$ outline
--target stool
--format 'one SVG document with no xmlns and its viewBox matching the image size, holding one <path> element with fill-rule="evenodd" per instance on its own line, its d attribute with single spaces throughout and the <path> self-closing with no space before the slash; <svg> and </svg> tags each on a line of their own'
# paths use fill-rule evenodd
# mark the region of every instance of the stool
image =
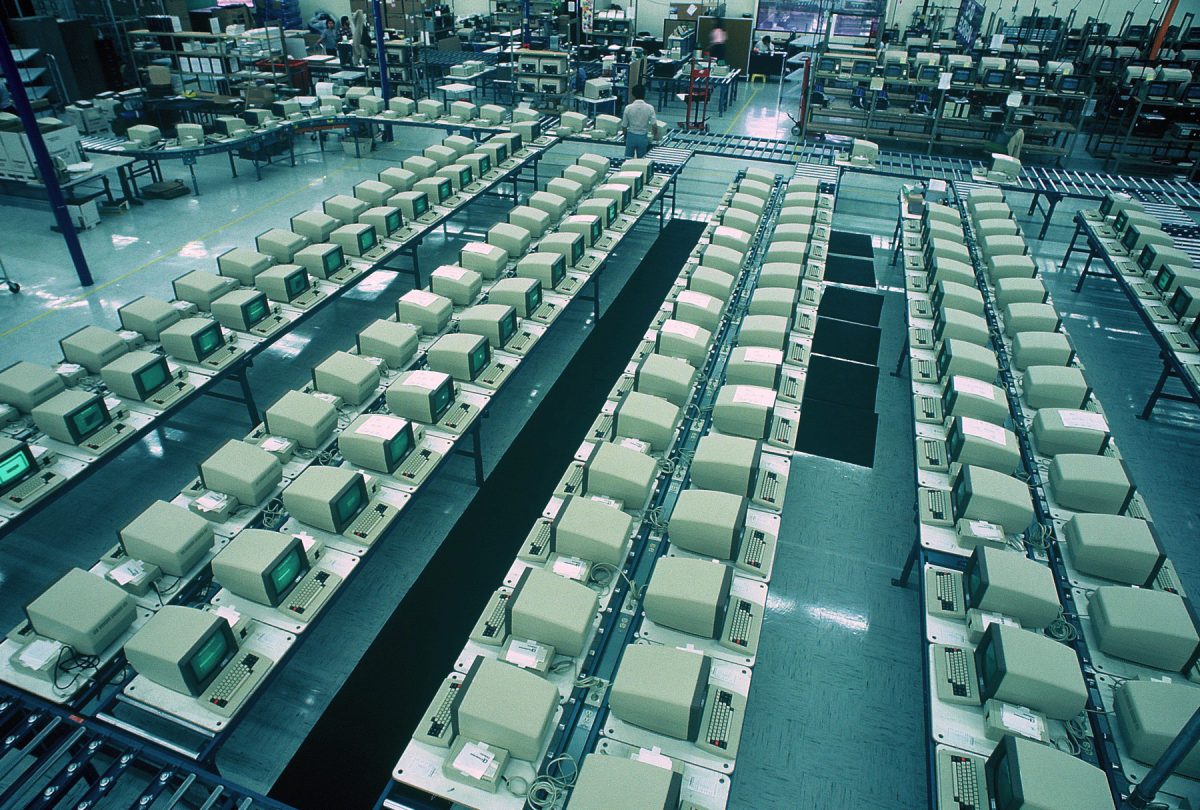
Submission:
<svg viewBox="0 0 1200 810">
<path fill-rule="evenodd" d="M 749 83 L 753 83 L 757 80 L 765 84 L 766 82 L 766 76 L 763 74 L 751 74 L 749 79 Z"/>
</svg>

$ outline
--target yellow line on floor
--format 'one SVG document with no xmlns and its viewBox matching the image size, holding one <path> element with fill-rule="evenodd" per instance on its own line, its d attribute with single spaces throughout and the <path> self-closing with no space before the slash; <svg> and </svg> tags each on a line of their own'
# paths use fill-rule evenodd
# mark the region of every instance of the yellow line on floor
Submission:
<svg viewBox="0 0 1200 810">
<path fill-rule="evenodd" d="M 745 112 L 749 104 L 757 95 L 765 85 L 756 86 L 754 90 L 745 101 L 739 110 L 735 118 L 731 121 L 724 134 L 728 135 L 738 123 Z"/>
<path fill-rule="evenodd" d="M 177 255 L 187 244 L 209 238 L 298 194 L 312 188 L 312 182 L 282 195 L 187 242 L 163 253 L 124 274 L 92 287 L 87 292 L 61 302 L 5 331 L 0 332 L 0 338 L 9 336 L 49 315 L 80 302 L 109 287 L 142 272 L 160 261 Z M 325 178 L 347 171 L 349 166 L 328 172 Z"/>
</svg>

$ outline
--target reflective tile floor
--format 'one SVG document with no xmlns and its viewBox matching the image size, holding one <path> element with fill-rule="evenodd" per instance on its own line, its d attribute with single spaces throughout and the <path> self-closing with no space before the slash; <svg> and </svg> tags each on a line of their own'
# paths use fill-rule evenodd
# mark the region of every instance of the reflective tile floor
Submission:
<svg viewBox="0 0 1200 810">
<path fill-rule="evenodd" d="M 914 808 L 926 805 L 924 734 L 916 594 L 890 586 L 912 541 L 913 481 L 907 382 L 889 375 L 904 338 L 900 271 L 888 266 L 899 181 L 854 173 L 840 191 L 835 227 L 873 235 L 879 288 L 885 293 L 877 409 L 880 416 L 875 466 L 869 470 L 819 458 L 799 457 L 793 467 L 784 525 L 731 803 L 735 808 Z M 168 297 L 171 279 L 191 269 L 212 267 L 217 253 L 253 240 L 253 236 L 426 145 L 413 140 L 360 160 L 334 149 L 305 157 L 296 168 L 267 168 L 262 181 L 229 179 L 227 164 L 200 165 L 201 196 L 158 202 L 112 217 L 82 236 L 98 285 L 82 296 L 44 210 L 5 205 L 1 210 L 9 233 L 0 242 L 0 257 L 25 287 L 19 297 L 0 292 L 0 368 L 19 359 L 58 360 L 57 338 L 86 323 L 115 325 L 115 308 L 142 293 Z M 1110 282 L 1095 280 L 1079 295 L 1071 293 L 1078 265 L 1056 270 L 1071 232 L 1069 203 L 1063 203 L 1044 242 L 1030 242 L 1170 554 L 1190 588 L 1200 588 L 1200 550 L 1190 541 L 1200 533 L 1199 409 L 1163 401 L 1148 423 L 1135 419 L 1160 370 L 1153 342 Z M 399 542 L 384 544 L 352 582 L 332 613 L 311 632 L 269 694 L 259 701 L 224 746 L 219 761 L 223 774 L 265 791 L 472 496 L 470 463 L 456 459 L 410 507 Z M 246 431 L 241 407 L 213 400 L 197 403 L 0 545 L 0 626 L 13 626 L 26 603 L 71 565 L 88 565 L 115 541 L 115 532 L 154 498 L 169 498 L 216 445 Z M 262 408 L 304 381 L 309 368 L 335 348 L 342 348 L 358 326 L 386 312 L 411 283 L 407 276 L 379 274 L 255 362 L 253 381 Z M 489 470 L 590 328 L 590 309 L 576 305 L 499 400 L 484 433 Z M 680 186 L 680 215 L 701 217 L 712 209 L 716 195 L 743 162 L 698 156 L 690 163 Z M 499 203 L 483 203 L 426 247 L 422 265 L 432 267 L 456 257 L 462 226 L 482 230 L 504 210 Z M 604 301 L 610 301 L 655 236 L 644 226 L 606 277 Z M 774 85 L 741 89 L 759 95 L 730 126 L 749 127 L 774 115 Z M 563 147 L 546 159 L 543 180 L 580 149 Z M 1024 219 L 1027 239 L 1037 235 L 1033 221 Z M 407 665 L 420 666 L 420 650 L 412 650 Z"/>
</svg>

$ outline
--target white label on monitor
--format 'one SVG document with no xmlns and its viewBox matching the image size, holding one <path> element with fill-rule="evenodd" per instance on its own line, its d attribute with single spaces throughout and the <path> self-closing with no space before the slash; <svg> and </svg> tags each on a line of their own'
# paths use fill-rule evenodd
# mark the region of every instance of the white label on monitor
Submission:
<svg viewBox="0 0 1200 810">
<path fill-rule="evenodd" d="M 745 358 L 747 362 L 768 364 L 771 365 L 780 365 L 783 361 L 783 351 L 765 347 L 750 347 L 745 349 Z"/>
<path fill-rule="evenodd" d="M 386 415 L 377 414 L 367 417 L 355 430 L 356 435 L 370 436 L 385 439 L 391 439 L 403 427 L 403 419 Z"/>
<path fill-rule="evenodd" d="M 964 435 L 976 437 L 1003 446 L 1007 445 L 1006 436 L 1005 428 L 977 419 L 964 417 L 961 424 Z"/>
<path fill-rule="evenodd" d="M 431 391 L 439 388 L 445 381 L 445 377 L 444 373 L 425 370 L 418 370 L 416 371 L 411 371 L 405 379 L 405 384 L 411 385 Z"/>
<path fill-rule="evenodd" d="M 463 268 L 452 265 L 443 265 L 434 271 L 434 275 L 456 281 L 461 280 L 467 271 Z"/>
<path fill-rule="evenodd" d="M 699 330 L 698 326 L 675 320 L 668 320 L 661 326 L 661 332 L 669 334 L 678 334 L 690 339 L 696 338 Z"/>
<path fill-rule="evenodd" d="M 1067 428 L 1077 428 L 1108 432 L 1108 425 L 1105 417 L 1101 414 L 1088 411 L 1076 410 L 1065 410 L 1059 412 L 1063 426 Z"/>
<path fill-rule="evenodd" d="M 1003 539 L 1003 534 L 1001 529 L 998 525 L 982 520 L 972 520 L 968 522 L 968 526 L 973 536 L 981 538 L 999 540 Z"/>
<path fill-rule="evenodd" d="M 694 305 L 705 309 L 709 309 L 715 299 L 711 296 L 704 293 L 688 290 L 678 293 L 677 302 Z"/>
<path fill-rule="evenodd" d="M 495 761 L 495 755 L 490 752 L 487 745 L 483 743 L 470 742 L 465 744 L 463 748 L 453 762 L 453 767 L 458 771 L 474 779 L 482 779 Z"/>
<path fill-rule="evenodd" d="M 439 300 L 439 296 L 431 292 L 422 290 L 412 290 L 401 297 L 401 300 L 410 303 L 423 307 L 429 306 L 435 303 Z"/>
<path fill-rule="evenodd" d="M 144 563 L 139 560 L 131 559 L 124 563 L 115 567 L 109 572 L 108 576 L 116 585 L 123 586 L 137 580 L 146 574 L 146 569 Z"/>
<path fill-rule="evenodd" d="M 485 254 L 489 254 L 497 248 L 486 243 L 472 242 L 463 246 L 462 251 L 468 253 Z"/>
<path fill-rule="evenodd" d="M 995 401 L 995 387 L 989 383 L 964 376 L 959 375 L 955 377 L 955 384 L 960 392 L 986 398 Z"/>
<path fill-rule="evenodd" d="M 776 395 L 774 391 L 766 388 L 755 386 L 735 386 L 732 401 L 736 404 L 749 404 L 772 408 L 775 403 Z"/>
</svg>

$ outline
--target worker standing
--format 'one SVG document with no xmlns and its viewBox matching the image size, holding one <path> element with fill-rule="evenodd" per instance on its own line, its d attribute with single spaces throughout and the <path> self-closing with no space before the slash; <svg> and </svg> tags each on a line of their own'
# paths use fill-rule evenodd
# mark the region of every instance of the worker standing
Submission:
<svg viewBox="0 0 1200 810">
<path fill-rule="evenodd" d="M 714 22 L 709 38 L 709 53 L 712 58 L 720 61 L 725 59 L 725 52 L 728 35 L 723 26 L 723 19 L 717 18 Z"/>
<path fill-rule="evenodd" d="M 625 157 L 641 157 L 648 153 L 651 133 L 656 117 L 656 112 L 653 106 L 646 102 L 644 85 L 637 85 L 630 90 L 634 100 L 625 107 L 621 123 L 625 133 Z"/>
</svg>

